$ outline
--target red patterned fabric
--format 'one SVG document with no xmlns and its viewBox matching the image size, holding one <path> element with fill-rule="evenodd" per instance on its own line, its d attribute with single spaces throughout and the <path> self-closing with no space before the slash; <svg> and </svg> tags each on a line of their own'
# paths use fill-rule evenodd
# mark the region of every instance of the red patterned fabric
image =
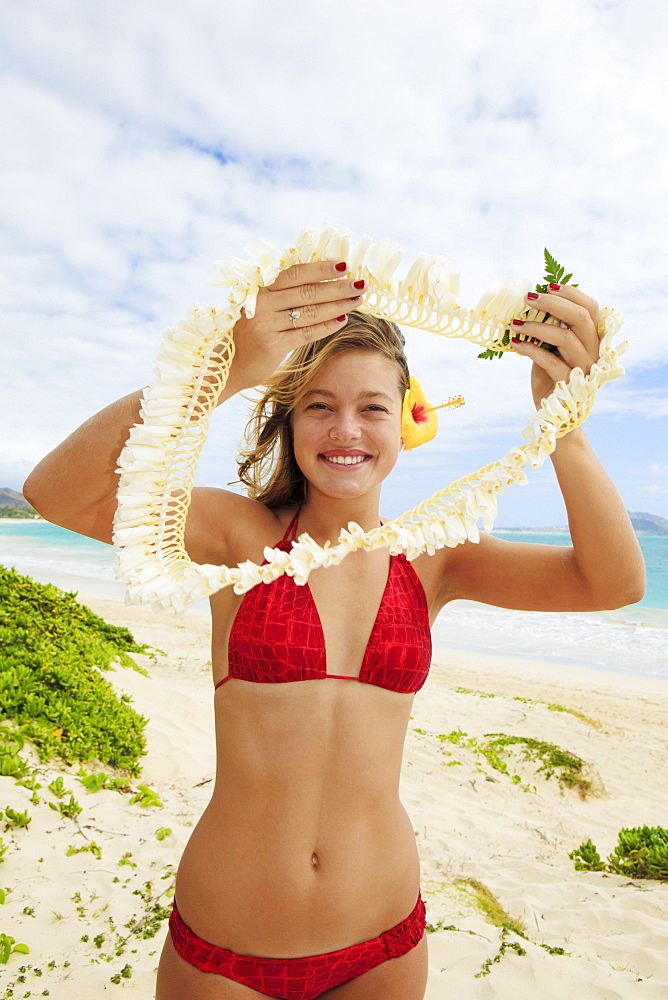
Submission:
<svg viewBox="0 0 668 1000">
<path fill-rule="evenodd" d="M 217 974 L 251 988 L 276 1000 L 314 1000 L 322 994 L 353 979 L 390 959 L 402 956 L 418 944 L 423 935 L 426 922 L 425 906 L 419 892 L 417 902 L 411 914 L 401 922 L 376 938 L 344 949 L 315 956 L 289 959 L 267 958 L 240 955 L 204 941 L 191 931 L 183 921 L 174 902 L 169 922 L 170 933 L 176 952 L 187 962 L 203 972 Z"/>
<path fill-rule="evenodd" d="M 325 641 L 321 622 L 309 585 L 296 585 L 291 577 L 283 575 L 271 583 L 258 585 L 245 595 L 232 626 L 228 646 L 229 673 L 215 688 L 233 677 L 259 683 L 275 683 L 343 676 L 327 673 Z M 402 693 L 415 693 L 423 686 L 429 672 L 432 648 L 427 602 L 423 587 L 411 563 L 402 554 L 391 557 L 388 579 L 358 677 L 343 677 Z M 297 517 L 277 547 L 289 552 L 296 534 Z"/>
</svg>

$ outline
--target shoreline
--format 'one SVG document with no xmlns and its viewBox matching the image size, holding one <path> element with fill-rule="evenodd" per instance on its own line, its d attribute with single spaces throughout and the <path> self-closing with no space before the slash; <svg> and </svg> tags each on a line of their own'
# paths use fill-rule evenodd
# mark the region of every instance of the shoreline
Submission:
<svg viewBox="0 0 668 1000">
<path fill-rule="evenodd" d="M 492 681 L 506 689 L 513 685 L 527 687 L 538 687 L 551 694 L 576 692 L 584 697 L 596 697 L 602 693 L 640 694 L 668 699 L 668 679 L 646 674 L 603 669 L 579 663 L 521 654 L 510 654 L 442 644 L 434 648 L 432 670 L 444 680 L 462 682 L 466 677 L 477 686 L 484 680 Z M 546 671 L 546 668 L 554 668 L 554 672 Z"/>
<path fill-rule="evenodd" d="M 639 603 L 617 611 L 592 613 L 568 613 L 571 621 L 559 624 L 562 613 L 505 611 L 491 606 L 458 601 L 443 609 L 433 626 L 433 649 L 442 649 L 503 659 L 507 657 L 528 662 L 541 660 L 547 669 L 579 668 L 596 674 L 627 675 L 631 677 L 668 678 L 668 649 L 651 637 L 657 628 L 668 634 L 668 610 Z M 125 585 L 113 578 L 113 563 L 110 558 L 105 576 L 78 575 L 73 569 L 53 571 L 23 564 L 17 571 L 43 584 L 52 584 L 65 591 L 78 593 L 83 601 L 100 597 L 116 601 L 130 613 L 137 608 L 146 611 L 153 620 L 170 619 L 169 615 L 152 611 L 148 606 L 124 605 Z M 589 627 L 594 623 L 603 630 L 623 628 L 621 654 L 613 641 L 605 647 Z M 625 651 L 635 633 L 628 630 L 643 629 L 643 649 L 625 655 Z M 209 601 L 203 598 L 189 609 L 209 616 Z M 587 619 L 585 632 L 576 638 L 575 631 Z M 595 643 L 586 642 L 588 635 Z M 555 636 L 553 621 L 558 629 Z"/>
<path fill-rule="evenodd" d="M 513 678 L 520 681 L 528 677 L 559 689 L 565 685 L 574 686 L 592 684 L 594 676 L 600 680 L 598 687 L 608 684 L 615 689 L 636 690 L 638 686 L 668 697 L 668 679 L 649 674 L 605 668 L 564 657 L 507 652 L 465 643 L 448 643 L 435 638 L 432 656 L 432 670 L 440 671 L 450 669 L 458 661 L 477 665 L 477 670 L 492 675 Z M 77 591 L 77 600 L 94 608 L 95 604 L 104 608 L 96 613 L 116 624 L 126 624 L 132 629 L 133 623 L 141 628 L 172 624 L 177 628 L 183 628 L 191 615 L 196 615 L 202 625 L 209 626 L 208 602 L 198 602 L 204 606 L 193 605 L 182 617 L 155 612 L 146 605 L 124 605 L 121 583 L 112 585 L 121 589 L 121 593 L 105 593 L 81 590 Z M 546 668 L 559 669 L 559 677 L 546 673 Z"/>
<path fill-rule="evenodd" d="M 44 517 L 28 515 L 24 517 L 8 516 L 4 516 L 0 515 L 0 522 L 6 522 L 21 523 L 27 521 L 44 523 L 48 523 Z"/>
<path fill-rule="evenodd" d="M 433 652 L 435 658 L 458 655 L 469 656 L 478 659 L 487 659 L 526 662 L 529 667 L 538 663 L 550 668 L 571 670 L 581 672 L 583 677 L 591 673 L 601 676 L 616 676 L 629 679 L 639 678 L 657 682 L 662 685 L 668 685 L 668 678 L 663 678 L 654 673 L 638 670 L 627 670 L 611 665 L 604 665 L 567 656 L 499 650 L 471 643 L 455 642 L 447 643 L 439 639 L 438 646 L 434 645 Z"/>
<path fill-rule="evenodd" d="M 642 689 L 668 698 L 668 679 L 645 673 L 603 668 L 569 658 L 502 651 L 466 643 L 448 643 L 435 638 L 432 655 L 432 671 L 438 673 L 452 671 L 459 676 L 460 668 L 455 665 L 464 662 L 479 676 L 486 675 L 523 682 L 530 678 L 541 684 L 560 690 L 564 688 L 592 687 L 597 680 L 596 689 L 608 686 L 614 690 L 635 691 Z M 77 591 L 77 600 L 95 609 L 96 605 L 103 609 L 95 612 L 116 624 L 127 624 L 131 631 L 134 626 L 151 628 L 154 623 L 159 629 L 161 623 L 183 628 L 191 615 L 196 615 L 199 620 L 199 627 L 209 627 L 210 618 L 207 601 L 191 607 L 182 617 L 154 612 L 149 606 L 124 604 L 121 583 L 113 583 L 122 592 L 106 593 L 81 590 Z"/>
</svg>

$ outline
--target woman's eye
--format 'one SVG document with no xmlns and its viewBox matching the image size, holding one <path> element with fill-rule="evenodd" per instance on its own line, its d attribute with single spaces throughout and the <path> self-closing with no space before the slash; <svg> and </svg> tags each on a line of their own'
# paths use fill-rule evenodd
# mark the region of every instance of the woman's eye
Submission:
<svg viewBox="0 0 668 1000">
<path fill-rule="evenodd" d="M 387 411 L 384 407 L 373 404 L 366 408 L 374 411 L 386 413 Z"/>
<path fill-rule="evenodd" d="M 310 405 L 306 408 L 309 409 L 328 409 L 327 404 L 326 404 L 322 402 L 315 402 L 317 403 L 308 404 Z"/>
</svg>

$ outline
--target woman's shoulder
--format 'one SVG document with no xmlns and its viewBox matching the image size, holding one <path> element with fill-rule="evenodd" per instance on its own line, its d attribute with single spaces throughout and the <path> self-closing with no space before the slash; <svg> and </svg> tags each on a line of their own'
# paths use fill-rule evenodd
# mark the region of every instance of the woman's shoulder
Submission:
<svg viewBox="0 0 668 1000">
<path fill-rule="evenodd" d="M 186 523 L 185 540 L 186 551 L 194 562 L 221 565 L 235 564 L 246 559 L 262 562 L 262 553 L 265 545 L 273 545 L 281 538 L 297 510 L 297 506 L 273 509 L 258 501 L 227 490 L 211 487 L 197 487 L 193 489 Z"/>
</svg>

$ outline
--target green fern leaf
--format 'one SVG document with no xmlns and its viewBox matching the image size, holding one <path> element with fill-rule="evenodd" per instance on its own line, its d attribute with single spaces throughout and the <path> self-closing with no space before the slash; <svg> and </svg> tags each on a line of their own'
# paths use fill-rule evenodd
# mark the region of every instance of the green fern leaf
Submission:
<svg viewBox="0 0 668 1000">
<path fill-rule="evenodd" d="M 565 274 L 565 269 L 550 253 L 547 248 L 544 248 L 545 272 L 543 283 L 536 284 L 535 288 L 537 292 L 545 294 L 550 292 L 549 284 L 553 283 L 563 285 L 570 284 L 573 273 Z M 492 346 L 478 355 L 479 359 L 491 360 L 502 357 L 505 352 L 501 350 L 494 350 Z M 499 345 L 509 346 L 511 334 L 510 330 L 505 330 Z M 541 347 L 554 353 L 558 353 L 557 348 L 544 342 Z M 548 318 L 550 314 L 545 314 L 543 321 Z M 574 282 L 571 287 L 579 287 Z"/>
</svg>

